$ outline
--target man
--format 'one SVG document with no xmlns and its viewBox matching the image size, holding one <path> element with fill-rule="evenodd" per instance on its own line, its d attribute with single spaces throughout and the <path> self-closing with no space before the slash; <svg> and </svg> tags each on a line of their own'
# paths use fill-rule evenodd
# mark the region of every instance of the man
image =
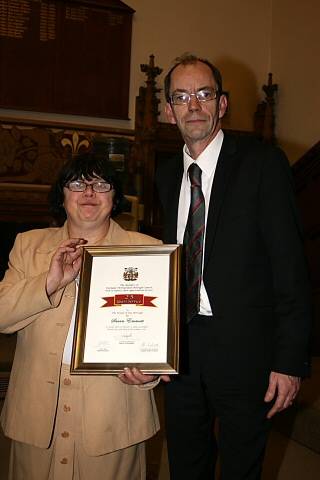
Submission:
<svg viewBox="0 0 320 480">
<path fill-rule="evenodd" d="M 262 463 L 271 416 L 291 405 L 299 390 L 300 380 L 308 371 L 307 352 L 310 323 L 310 312 L 308 282 L 290 171 L 286 158 L 280 150 L 244 136 L 239 138 L 228 135 L 221 130 L 221 120 L 227 109 L 227 100 L 223 92 L 220 72 L 207 61 L 189 54 L 179 58 L 165 79 L 166 113 L 170 122 L 177 125 L 185 142 L 183 157 L 161 162 L 157 174 L 157 184 L 165 216 L 165 242 L 185 244 L 186 273 L 183 310 L 182 373 L 166 385 L 166 420 L 171 480 L 205 480 L 214 478 L 216 444 L 214 436 L 214 420 L 218 419 L 221 480 L 255 480 L 260 478 Z"/>
</svg>

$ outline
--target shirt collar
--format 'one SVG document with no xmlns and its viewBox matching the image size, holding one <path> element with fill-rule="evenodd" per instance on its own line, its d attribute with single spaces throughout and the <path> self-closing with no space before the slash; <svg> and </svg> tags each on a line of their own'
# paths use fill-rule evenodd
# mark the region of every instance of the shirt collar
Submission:
<svg viewBox="0 0 320 480">
<path fill-rule="evenodd" d="M 187 172 L 190 165 L 194 162 L 196 162 L 204 173 L 209 177 L 211 176 L 216 167 L 224 136 L 223 130 L 219 130 L 219 131 L 215 137 L 198 157 L 195 161 L 190 155 L 188 149 L 185 144 L 183 150 L 184 173 L 187 177 Z"/>
</svg>

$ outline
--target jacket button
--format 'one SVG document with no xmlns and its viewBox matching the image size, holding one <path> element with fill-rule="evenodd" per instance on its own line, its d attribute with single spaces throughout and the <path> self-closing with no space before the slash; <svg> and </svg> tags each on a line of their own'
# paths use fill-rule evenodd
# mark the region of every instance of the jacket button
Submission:
<svg viewBox="0 0 320 480">
<path fill-rule="evenodd" d="M 67 464 L 68 463 L 68 459 L 65 457 L 61 459 L 60 463 L 63 464 Z"/>
<path fill-rule="evenodd" d="M 71 383 L 71 379 L 67 378 L 65 378 L 63 382 L 65 386 L 66 385 L 70 385 Z"/>
<path fill-rule="evenodd" d="M 63 432 L 62 432 L 61 436 L 64 438 L 68 438 L 69 436 L 69 432 L 65 431 Z"/>
<path fill-rule="evenodd" d="M 63 409 L 65 413 L 66 412 L 70 412 L 71 411 L 71 407 L 67 405 L 64 405 Z"/>
</svg>

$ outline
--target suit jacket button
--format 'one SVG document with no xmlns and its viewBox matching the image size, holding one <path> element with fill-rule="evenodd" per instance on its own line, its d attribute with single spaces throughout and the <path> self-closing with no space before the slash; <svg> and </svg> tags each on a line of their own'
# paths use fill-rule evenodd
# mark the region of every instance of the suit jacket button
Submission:
<svg viewBox="0 0 320 480">
<path fill-rule="evenodd" d="M 71 379 L 67 378 L 65 378 L 63 382 L 65 386 L 66 385 L 70 385 L 71 383 Z"/>
</svg>

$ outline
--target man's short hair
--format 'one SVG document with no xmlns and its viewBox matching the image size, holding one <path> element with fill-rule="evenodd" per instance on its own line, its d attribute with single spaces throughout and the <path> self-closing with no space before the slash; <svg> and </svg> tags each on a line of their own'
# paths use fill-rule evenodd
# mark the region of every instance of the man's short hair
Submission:
<svg viewBox="0 0 320 480">
<path fill-rule="evenodd" d="M 222 76 L 218 68 L 213 65 L 209 60 L 202 58 L 190 53 L 185 53 L 174 60 L 174 64 L 169 71 L 165 77 L 164 82 L 164 88 L 166 100 L 170 103 L 170 96 L 171 76 L 173 71 L 175 70 L 177 66 L 182 65 L 191 65 L 199 62 L 203 63 L 209 67 L 211 71 L 217 86 L 217 92 L 219 96 L 222 92 Z"/>
</svg>

